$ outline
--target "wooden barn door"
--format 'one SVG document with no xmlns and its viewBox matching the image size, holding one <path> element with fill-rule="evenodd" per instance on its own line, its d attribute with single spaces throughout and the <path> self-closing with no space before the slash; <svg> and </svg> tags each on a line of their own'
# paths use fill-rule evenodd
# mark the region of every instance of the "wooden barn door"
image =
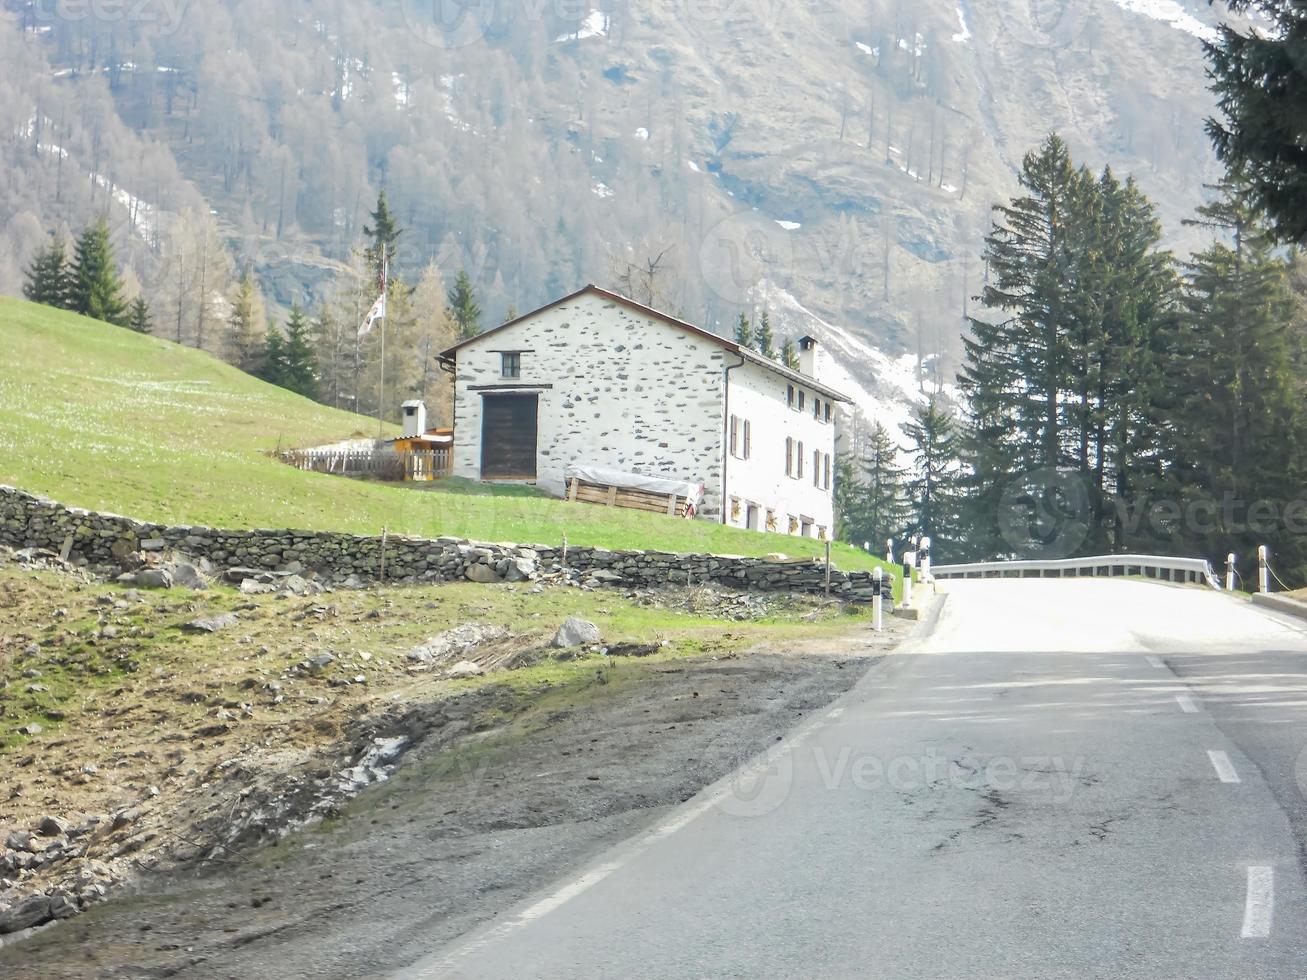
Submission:
<svg viewBox="0 0 1307 980">
<path fill-rule="evenodd" d="M 481 474 L 483 479 L 535 480 L 537 475 L 537 440 L 538 394 L 499 394 L 483 396 L 482 416 L 483 420 Z"/>
</svg>

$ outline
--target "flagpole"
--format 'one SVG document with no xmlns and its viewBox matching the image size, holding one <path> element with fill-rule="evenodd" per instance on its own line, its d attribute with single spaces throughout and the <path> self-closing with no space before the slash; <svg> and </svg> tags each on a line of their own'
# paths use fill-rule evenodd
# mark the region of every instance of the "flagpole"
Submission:
<svg viewBox="0 0 1307 980">
<path fill-rule="evenodd" d="M 384 436 L 385 361 L 385 335 L 388 316 L 388 307 L 385 314 L 381 319 L 380 366 L 380 383 L 378 408 L 379 440 Z M 383 261 L 381 283 L 382 298 L 388 298 L 388 262 L 387 247 L 383 242 Z"/>
</svg>

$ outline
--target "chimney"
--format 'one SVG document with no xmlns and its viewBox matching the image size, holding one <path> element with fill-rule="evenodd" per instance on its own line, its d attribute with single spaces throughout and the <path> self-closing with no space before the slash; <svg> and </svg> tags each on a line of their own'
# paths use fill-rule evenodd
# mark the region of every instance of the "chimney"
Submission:
<svg viewBox="0 0 1307 980">
<path fill-rule="evenodd" d="M 798 340 L 799 350 L 798 354 L 799 372 L 815 380 L 820 380 L 821 362 L 819 345 L 816 339 L 810 336 L 804 336 Z"/>
<path fill-rule="evenodd" d="M 426 431 L 426 411 L 424 403 L 420 400 L 411 400 L 403 403 L 403 438 L 410 438 L 421 437 Z"/>
</svg>

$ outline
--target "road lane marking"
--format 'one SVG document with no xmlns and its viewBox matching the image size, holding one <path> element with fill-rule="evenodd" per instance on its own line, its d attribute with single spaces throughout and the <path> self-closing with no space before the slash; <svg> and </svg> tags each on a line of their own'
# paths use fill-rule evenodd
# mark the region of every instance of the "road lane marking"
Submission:
<svg viewBox="0 0 1307 980">
<path fill-rule="evenodd" d="M 1274 904 L 1274 879 L 1273 868 L 1269 866 L 1248 866 L 1247 871 L 1247 886 L 1245 908 L 1241 937 L 1246 939 L 1255 938 L 1265 938 L 1269 936 L 1273 918 Z"/>
<path fill-rule="evenodd" d="M 1161 669 L 1165 669 L 1165 665 L 1161 659 L 1154 655 L 1147 655 L 1146 660 L 1149 665 L 1155 668 Z"/>
<path fill-rule="evenodd" d="M 1187 694 L 1176 694 L 1175 699 L 1184 713 L 1197 713 L 1200 709 L 1191 696 Z"/>
<path fill-rule="evenodd" d="M 1207 753 L 1218 776 L 1223 783 L 1240 783 L 1241 781 L 1226 752 L 1221 750 L 1209 750 Z"/>
</svg>

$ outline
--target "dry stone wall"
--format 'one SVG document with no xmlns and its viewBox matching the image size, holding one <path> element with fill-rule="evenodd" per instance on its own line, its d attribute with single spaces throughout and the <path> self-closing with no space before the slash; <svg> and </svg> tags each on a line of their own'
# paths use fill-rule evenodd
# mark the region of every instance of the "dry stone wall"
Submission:
<svg viewBox="0 0 1307 980">
<path fill-rule="evenodd" d="M 381 578 L 384 549 L 385 580 L 391 584 L 467 580 L 478 582 L 527 581 L 543 573 L 567 571 L 613 587 L 663 587 L 711 583 L 744 590 L 820 593 L 825 589 L 825 566 L 819 561 L 771 561 L 759 558 L 638 551 L 614 551 L 590 547 L 562 548 L 481 543 L 451 538 L 422 539 L 398 536 L 358 536 L 334 532 L 283 530 L 223 530 L 204 527 L 159 525 L 116 515 L 71 508 L 15 488 L 0 486 L 0 545 L 48 550 L 105 575 L 119 571 L 139 553 L 176 552 L 195 560 L 207 560 L 217 567 L 314 574 L 330 584 L 373 584 Z M 848 599 L 870 599 L 874 586 L 870 573 L 831 571 L 831 594 Z"/>
</svg>

